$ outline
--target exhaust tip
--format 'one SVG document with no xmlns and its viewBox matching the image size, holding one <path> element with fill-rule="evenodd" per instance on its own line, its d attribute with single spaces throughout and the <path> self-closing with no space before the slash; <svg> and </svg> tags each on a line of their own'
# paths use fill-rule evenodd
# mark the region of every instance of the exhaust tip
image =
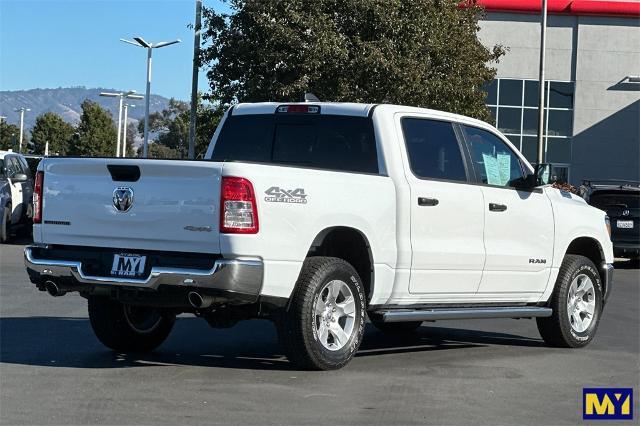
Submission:
<svg viewBox="0 0 640 426">
<path fill-rule="evenodd" d="M 197 308 L 201 308 L 202 306 L 204 301 L 202 297 L 199 293 L 193 291 L 188 293 L 187 297 L 189 302 L 192 307 Z"/>
<path fill-rule="evenodd" d="M 188 293 L 187 297 L 190 304 L 193 308 L 200 309 L 208 308 L 212 304 L 214 300 L 212 296 L 204 295 L 204 296 L 199 293 L 195 291 L 192 291 Z"/>
<path fill-rule="evenodd" d="M 66 291 L 60 289 L 56 283 L 52 281 L 46 281 L 45 284 L 45 288 L 49 295 L 56 297 L 62 296 L 66 294 Z"/>
</svg>

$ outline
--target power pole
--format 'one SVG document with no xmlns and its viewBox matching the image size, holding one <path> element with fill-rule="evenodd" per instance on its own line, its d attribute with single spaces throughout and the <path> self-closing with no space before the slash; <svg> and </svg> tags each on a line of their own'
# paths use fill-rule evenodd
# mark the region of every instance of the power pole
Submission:
<svg viewBox="0 0 640 426">
<path fill-rule="evenodd" d="M 544 137 L 545 97 L 545 67 L 546 45 L 547 13 L 547 0 L 542 0 L 541 17 L 541 30 L 539 72 L 539 96 L 538 135 L 537 133 L 538 140 L 537 163 L 540 164 L 544 162 Z"/>
<path fill-rule="evenodd" d="M 194 47 L 193 60 L 192 85 L 190 119 L 189 139 L 188 146 L 188 159 L 195 159 L 195 144 L 196 122 L 198 88 L 199 57 L 200 45 L 201 19 L 202 0 L 196 0 L 196 17 L 194 31 Z"/>
</svg>

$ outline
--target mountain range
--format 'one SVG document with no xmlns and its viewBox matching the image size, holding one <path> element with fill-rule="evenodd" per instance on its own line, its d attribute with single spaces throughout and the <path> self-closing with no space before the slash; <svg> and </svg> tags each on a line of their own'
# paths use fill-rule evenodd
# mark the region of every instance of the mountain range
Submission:
<svg viewBox="0 0 640 426">
<path fill-rule="evenodd" d="M 78 123 L 82 112 L 81 105 L 86 98 L 98 103 L 110 112 L 116 121 L 118 117 L 118 98 L 99 96 L 101 92 L 122 92 L 122 90 L 107 88 L 68 87 L 70 88 L 38 89 L 7 91 L 0 91 L 0 115 L 5 116 L 8 123 L 19 125 L 20 114 L 14 110 L 23 107 L 31 109 L 24 114 L 24 121 L 25 129 L 29 130 L 34 126 L 36 117 L 46 112 L 53 112 L 58 114 L 66 121 L 74 125 Z M 144 99 L 141 100 L 129 100 L 129 105 L 134 103 L 135 107 L 129 109 L 128 115 L 130 124 L 144 118 Z M 168 107 L 169 99 L 159 95 L 151 95 L 150 102 L 150 112 L 160 111 Z"/>
</svg>

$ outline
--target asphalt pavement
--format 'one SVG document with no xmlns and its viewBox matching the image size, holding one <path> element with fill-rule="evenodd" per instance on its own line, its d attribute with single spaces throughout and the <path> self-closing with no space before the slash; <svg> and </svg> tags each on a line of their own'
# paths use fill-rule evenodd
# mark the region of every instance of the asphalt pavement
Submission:
<svg viewBox="0 0 640 426">
<path fill-rule="evenodd" d="M 296 371 L 283 356 L 272 324 L 264 320 L 245 321 L 229 329 L 212 329 L 202 320 L 188 316 L 180 317 L 169 339 L 153 354 L 133 357 L 117 354 L 104 348 L 93 335 L 87 315 L 86 301 L 75 294 L 53 298 L 29 283 L 22 261 L 22 243 L 0 246 L 0 424 L 332 424 L 461 424 L 489 425 L 542 424 L 547 425 L 582 424 L 582 387 L 634 387 L 635 422 L 639 414 L 640 275 L 637 267 L 626 262 L 616 263 L 615 284 L 596 337 L 588 347 L 580 350 L 547 348 L 541 340 L 533 320 L 487 320 L 441 321 L 422 326 L 414 337 L 392 338 L 368 326 L 360 351 L 345 369 L 329 372 Z"/>
</svg>

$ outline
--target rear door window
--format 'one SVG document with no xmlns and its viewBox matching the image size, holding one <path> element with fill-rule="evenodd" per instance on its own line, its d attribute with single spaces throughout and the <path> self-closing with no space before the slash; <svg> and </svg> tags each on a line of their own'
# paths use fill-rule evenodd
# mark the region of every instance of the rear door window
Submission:
<svg viewBox="0 0 640 426">
<path fill-rule="evenodd" d="M 443 121 L 418 118 L 402 118 L 402 127 L 411 169 L 414 175 L 420 178 L 449 180 L 466 182 L 467 178 L 462 154 L 458 140 L 454 131 L 452 123 Z"/>
<path fill-rule="evenodd" d="M 227 117 L 213 151 L 212 161 L 244 161 L 325 169 L 329 170 L 368 173 L 379 173 L 377 151 L 371 118 L 363 117 L 311 114 L 261 114 L 257 115 L 243 115 Z"/>
</svg>

